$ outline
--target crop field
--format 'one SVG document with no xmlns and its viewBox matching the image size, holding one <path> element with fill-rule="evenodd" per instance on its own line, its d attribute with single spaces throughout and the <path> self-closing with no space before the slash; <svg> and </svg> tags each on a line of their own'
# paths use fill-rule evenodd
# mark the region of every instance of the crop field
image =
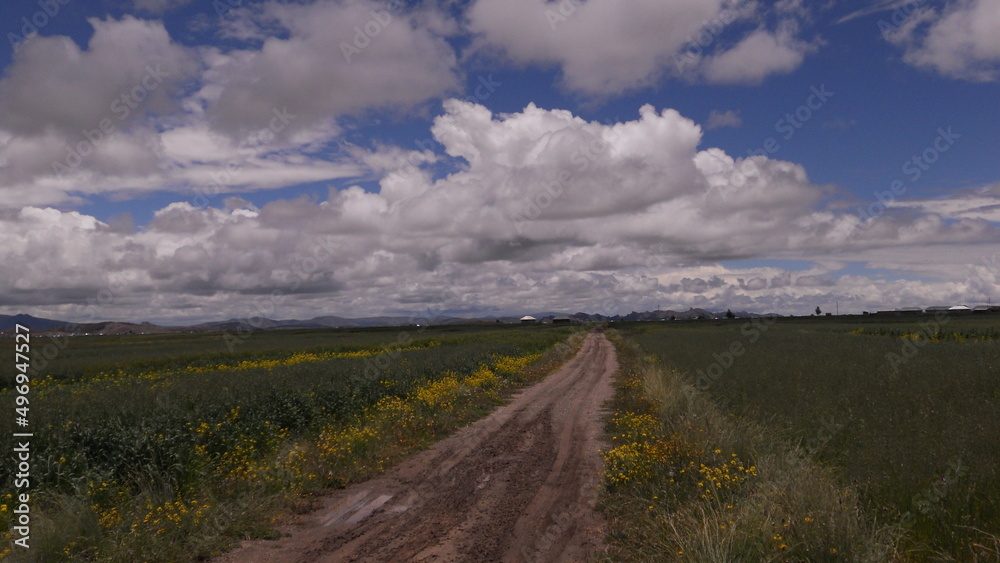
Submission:
<svg viewBox="0 0 1000 563">
<path fill-rule="evenodd" d="M 726 474 L 702 460 L 698 486 L 736 488 L 755 482 L 764 450 L 784 447 L 803 458 L 848 499 L 855 499 L 867 536 L 892 546 L 892 553 L 906 560 L 996 560 L 1000 527 L 1000 343 L 997 317 L 972 315 L 952 317 L 926 315 L 914 317 L 852 317 L 665 322 L 622 325 L 619 330 L 642 349 L 668 378 L 679 378 L 687 398 L 674 402 L 690 406 L 693 396 L 708 398 L 740 438 L 719 454 L 741 460 Z M 804 557 L 813 560 L 844 554 L 847 547 L 802 539 L 799 545 L 779 529 L 773 533 L 778 550 L 753 552 L 764 558 Z M 641 446 L 666 450 L 646 456 L 658 459 L 694 460 L 712 445 L 694 438 Z M 654 423 L 624 413 L 612 422 L 621 436 Z M 819 515 L 799 514 L 798 528 L 817 522 Z M 749 484 L 743 501 L 762 495 Z M 624 470 L 619 477 L 637 476 Z M 661 412 L 652 407 L 637 412 Z M 679 432 L 665 420 L 667 430 Z M 611 462 L 625 463 L 611 455 Z"/>
<path fill-rule="evenodd" d="M 1000 366 L 1000 334 L 996 317 L 853 317 L 621 323 L 607 333 L 617 349 L 616 395 L 608 410 L 602 511 L 608 521 L 608 560 L 987 561 L 1000 557 Z M 534 381 L 565 359 L 577 327 L 457 327 L 263 331 L 230 347 L 219 334 L 140 335 L 33 339 L 32 414 L 32 558 L 41 561 L 169 561 L 211 558 L 243 539 L 276 538 L 276 527 L 291 514 L 311 511 L 322 493 L 367 480 L 497 407 L 509 390 Z M 16 511 L 14 464 L 0 466 L 0 528 L 9 546 Z M 15 371 L 0 371 L 0 395 L 11 401 Z M 4 446 L 15 451 L 13 419 L 2 421 Z M 1 555 L 13 559 L 19 552 L 6 547 Z"/>
<path fill-rule="evenodd" d="M 3 419 L 1 447 L 14 451 L 12 432 L 34 431 L 31 473 L 32 557 L 37 560 L 168 561 L 207 558 L 242 538 L 273 537 L 276 520 L 291 511 L 308 509 L 311 495 L 369 477 L 495 407 L 506 391 L 533 379 L 560 361 L 569 327 L 469 327 L 272 331 L 256 333 L 230 350 L 219 334 L 99 336 L 33 340 L 35 374 L 31 386 L 31 429 L 15 428 L 13 420 Z M 15 508 L 13 464 L 2 464 L 0 474 L 0 530 L 6 538 L 2 555 L 8 556 Z M 15 372 L 0 372 L 1 396 L 9 399 Z M 2 343 L 13 357 L 13 340 Z"/>
</svg>

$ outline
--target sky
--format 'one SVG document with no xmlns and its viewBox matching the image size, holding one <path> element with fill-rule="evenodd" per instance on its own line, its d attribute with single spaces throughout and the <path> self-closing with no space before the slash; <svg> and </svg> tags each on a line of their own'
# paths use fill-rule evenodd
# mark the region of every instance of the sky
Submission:
<svg viewBox="0 0 1000 563">
<path fill-rule="evenodd" d="M 671 308 L 808 314 L 816 308 L 848 314 L 912 306 L 988 304 L 1000 299 L 1000 1 L 980 0 L 850 2 L 789 0 L 328 0 L 324 1 L 44 0 L 0 5 L 0 311 L 73 321 L 120 320 L 181 324 L 232 318 L 308 319 L 317 316 L 500 316 L 550 311 L 613 314 Z"/>
</svg>

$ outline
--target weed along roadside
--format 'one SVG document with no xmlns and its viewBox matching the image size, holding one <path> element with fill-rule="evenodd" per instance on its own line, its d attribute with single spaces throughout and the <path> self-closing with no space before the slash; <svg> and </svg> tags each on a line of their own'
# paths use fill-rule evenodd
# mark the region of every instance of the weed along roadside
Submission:
<svg viewBox="0 0 1000 563">
<path fill-rule="evenodd" d="M 571 346 L 572 359 L 514 396 L 510 402 L 407 459 L 376 478 L 359 481 L 324 498 L 321 506 L 282 530 L 288 532 L 275 542 L 248 542 L 221 558 L 218 563 L 262 563 L 273 561 L 583 561 L 603 550 L 601 520 L 594 509 L 600 484 L 602 408 L 612 397 L 612 378 L 617 366 L 613 345 L 598 333 L 580 333 L 572 338 L 583 339 L 578 351 Z"/>
<path fill-rule="evenodd" d="M 227 355 L 225 362 L 213 355 L 179 360 L 177 355 L 148 356 L 138 364 L 129 363 L 133 339 L 73 340 L 59 358 L 76 369 L 43 380 L 32 403 L 52 421 L 32 455 L 32 553 L 39 560 L 156 561 L 203 560 L 222 553 L 242 540 L 277 537 L 276 527 L 288 516 L 312 508 L 321 494 L 373 476 L 505 403 L 512 391 L 537 380 L 560 365 L 580 347 L 583 337 L 571 328 L 433 329 L 401 346 L 385 346 L 386 333 L 312 332 L 261 335 L 254 349 Z M 9 523 L 15 490 L 0 490 L 0 516 Z M 159 349 L 171 350 L 172 337 L 144 337 Z M 392 360 L 372 370 L 367 360 L 388 353 Z M 92 366 L 93 357 L 85 346 L 102 346 L 101 364 Z M 7 526 L 1 531 L 9 543 L 14 532 Z"/>
<path fill-rule="evenodd" d="M 676 548 L 695 560 L 785 560 L 995 561 L 1000 557 L 1000 498 L 997 466 L 1000 405 L 990 399 L 1000 394 L 995 372 L 999 334 L 990 317 L 929 315 L 893 318 L 775 319 L 766 328 L 727 323 L 622 324 L 616 341 L 623 370 L 614 414 L 609 423 L 616 448 L 610 452 L 606 505 L 626 519 L 613 543 L 629 557 L 649 557 L 643 537 L 658 534 L 661 549 Z M 729 501 L 713 504 L 700 496 L 721 457 L 738 459 L 736 467 L 755 467 L 756 474 L 723 476 Z M 777 552 L 750 530 L 767 522 L 780 522 L 788 531 L 772 530 Z M 723 548 L 712 551 L 703 535 L 712 528 Z M 700 470 L 696 481 L 685 483 L 692 473 L 681 465 L 692 463 Z M 751 346 L 748 335 L 751 329 L 760 335 Z"/>
<path fill-rule="evenodd" d="M 890 529 L 868 524 L 860 513 L 860 502 L 855 492 L 838 484 L 835 473 L 796 453 L 790 444 L 754 423 L 729 417 L 679 373 L 666 368 L 619 332 L 610 332 L 621 366 L 608 425 L 612 446 L 604 455 L 606 465 L 605 492 L 600 506 L 608 522 L 609 561 L 671 559 L 697 561 L 890 561 L 896 538 Z"/>
</svg>

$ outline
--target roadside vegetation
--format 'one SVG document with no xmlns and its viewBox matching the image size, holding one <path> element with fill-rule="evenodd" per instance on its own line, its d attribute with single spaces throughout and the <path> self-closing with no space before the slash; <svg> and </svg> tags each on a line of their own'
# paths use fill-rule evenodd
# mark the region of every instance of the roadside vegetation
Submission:
<svg viewBox="0 0 1000 563">
<path fill-rule="evenodd" d="M 609 523 L 609 561 L 658 561 L 666 559 L 697 561 L 887 561 L 891 553 L 894 536 L 870 525 L 859 514 L 859 498 L 850 488 L 840 486 L 835 473 L 815 463 L 800 449 L 791 448 L 763 427 L 725 415 L 710 398 L 630 342 L 614 334 L 621 367 L 609 427 L 612 448 L 604 453 L 606 464 L 606 491 L 601 507 Z"/>
<path fill-rule="evenodd" d="M 655 560 L 657 551 L 692 560 L 857 561 L 994 561 L 1000 558 L 1000 479 L 995 460 L 1000 458 L 1000 353 L 989 319 L 960 318 L 880 320 L 815 319 L 646 323 L 623 326 L 616 342 L 623 367 L 610 426 L 614 447 L 609 452 L 605 510 L 612 522 L 612 544 L 619 559 Z M 738 462 L 728 473 L 719 471 L 727 456 Z"/>
<path fill-rule="evenodd" d="M 230 353 L 215 334 L 179 339 L 173 336 L 75 338 L 33 389 L 32 416 L 45 426 L 36 429 L 31 480 L 32 515 L 31 556 L 37 561 L 170 561 L 208 559 L 243 539 L 276 537 L 275 525 L 291 513 L 310 509 L 317 494 L 377 475 L 395 462 L 491 411 L 510 390 L 536 379 L 559 364 L 582 340 L 567 328 L 543 327 L 492 329 L 469 327 L 433 329 L 399 340 L 400 331 L 319 331 L 260 333 Z M 2 465 L 0 475 L 0 531 L 5 539 L 2 556 L 16 557 L 25 552 L 9 547 L 14 494 L 9 464 Z M 4 420 L 0 448 L 11 452 L 12 421 Z M 178 354 L 177 339 L 193 344 Z M 136 356 L 135 346 L 146 346 L 147 354 Z"/>
</svg>

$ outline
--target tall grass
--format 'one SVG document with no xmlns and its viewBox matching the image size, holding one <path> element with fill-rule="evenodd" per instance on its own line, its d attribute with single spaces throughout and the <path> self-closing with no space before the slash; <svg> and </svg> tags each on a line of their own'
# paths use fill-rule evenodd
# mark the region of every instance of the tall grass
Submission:
<svg viewBox="0 0 1000 563">
<path fill-rule="evenodd" d="M 840 486 L 835 475 L 757 424 L 727 416 L 706 396 L 672 370 L 664 369 L 633 344 L 615 338 L 621 366 L 609 429 L 615 446 L 604 455 L 607 461 L 607 490 L 601 506 L 609 520 L 610 560 L 649 561 L 669 560 L 702 561 L 885 561 L 892 557 L 895 529 L 875 527 L 860 516 L 859 499 L 851 488 Z"/>
<path fill-rule="evenodd" d="M 744 423 L 759 425 L 769 434 L 800 445 L 813 461 L 834 471 L 840 481 L 856 490 L 869 523 L 895 526 L 901 531 L 900 550 L 905 558 L 920 560 L 994 560 L 999 557 L 997 538 L 1000 534 L 1000 473 L 996 464 L 1000 449 L 1000 342 L 981 336 L 991 334 L 990 319 L 964 318 L 933 321 L 927 318 L 886 321 L 826 319 L 784 321 L 768 324 L 740 322 L 678 323 L 669 326 L 635 327 L 634 340 L 672 371 L 682 374 L 687 385 L 702 389 L 725 414 Z M 915 341 L 909 335 L 926 333 L 936 327 L 953 336 Z M 735 342 L 743 346 L 741 355 L 726 355 Z"/>
</svg>

